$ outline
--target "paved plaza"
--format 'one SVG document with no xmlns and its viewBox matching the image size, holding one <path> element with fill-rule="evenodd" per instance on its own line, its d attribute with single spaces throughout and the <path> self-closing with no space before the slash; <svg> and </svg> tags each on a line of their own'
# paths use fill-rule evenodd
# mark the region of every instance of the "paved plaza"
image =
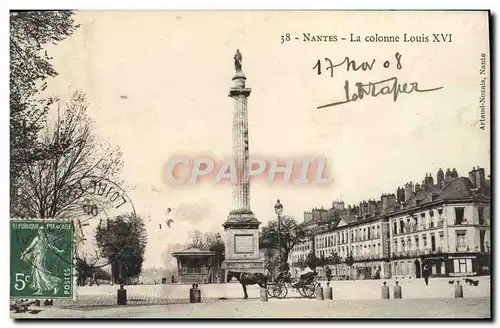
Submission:
<svg viewBox="0 0 500 328">
<path fill-rule="evenodd" d="M 290 290 L 286 299 L 270 299 L 268 303 L 259 301 L 260 289 L 256 286 L 248 286 L 249 300 L 242 300 L 243 293 L 240 283 L 200 285 L 202 296 L 202 304 L 189 304 L 189 285 L 146 285 L 126 286 L 128 306 L 116 306 L 117 286 L 88 286 L 79 288 L 77 301 L 55 300 L 53 306 L 40 307 L 37 314 L 12 314 L 15 318 L 70 317 L 86 318 L 91 317 L 174 317 L 178 318 L 187 317 L 449 317 L 463 317 L 486 318 L 490 316 L 490 277 L 479 277 L 479 286 L 463 285 L 463 299 L 454 299 L 454 286 L 449 284 L 449 279 L 440 278 L 431 279 L 428 286 L 420 279 L 400 280 L 403 299 L 381 300 L 381 287 L 384 280 L 332 281 L 334 301 L 323 301 L 301 298 L 299 294 Z M 395 280 L 386 280 L 392 297 Z"/>
<path fill-rule="evenodd" d="M 254 299 L 250 300 L 237 300 L 220 303 L 177 304 L 165 305 L 135 306 L 115 307 L 104 307 L 96 309 L 76 310 L 54 308 L 43 310 L 37 314 L 16 314 L 15 318 L 141 318 L 490 318 L 490 298 L 450 299 L 429 299 L 368 300 L 351 300 L 319 301 L 311 299 L 285 299 L 281 300 L 273 299 L 266 303 Z"/>
</svg>

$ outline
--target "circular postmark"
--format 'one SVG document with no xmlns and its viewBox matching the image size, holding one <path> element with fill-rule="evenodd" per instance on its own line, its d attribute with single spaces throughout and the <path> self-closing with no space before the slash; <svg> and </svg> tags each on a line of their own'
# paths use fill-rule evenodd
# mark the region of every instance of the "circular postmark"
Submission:
<svg viewBox="0 0 500 328">
<path fill-rule="evenodd" d="M 86 176 L 77 181 L 68 192 L 74 200 L 70 210 L 63 215 L 71 218 L 75 226 L 75 244 L 77 258 L 86 262 L 93 268 L 98 268 L 107 266 L 120 259 L 128 249 L 127 245 L 133 233 L 134 220 L 138 218 L 132 201 L 124 189 L 116 183 L 108 179 L 94 176 Z"/>
<path fill-rule="evenodd" d="M 135 244 L 129 242 L 136 237 L 135 230 L 138 218 L 133 203 L 123 188 L 116 183 L 101 177 L 86 176 L 68 187 L 59 189 L 53 197 L 62 197 L 65 201 L 59 203 L 62 210 L 54 218 L 20 219 L 11 220 L 11 298 L 69 298 L 74 296 L 75 279 L 80 279 L 78 268 L 79 262 L 84 262 L 86 267 L 92 271 L 107 266 L 111 266 L 111 279 L 117 273 L 113 271 L 113 264 L 131 253 Z"/>
<path fill-rule="evenodd" d="M 79 180 L 80 191 L 83 191 L 79 208 L 77 211 L 80 214 L 75 223 L 79 226 L 75 225 L 77 240 L 77 251 L 81 253 L 90 263 L 93 267 L 102 267 L 108 265 L 121 258 L 126 250 L 133 231 L 133 220 L 137 219 L 135 208 L 130 198 L 123 188 L 116 183 L 105 178 L 89 176 Z"/>
</svg>

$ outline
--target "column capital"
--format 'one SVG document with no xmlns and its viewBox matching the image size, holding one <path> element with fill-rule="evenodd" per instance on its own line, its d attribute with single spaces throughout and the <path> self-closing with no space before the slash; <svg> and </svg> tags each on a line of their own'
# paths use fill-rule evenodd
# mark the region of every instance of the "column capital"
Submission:
<svg viewBox="0 0 500 328">
<path fill-rule="evenodd" d="M 244 97 L 249 97 L 250 94 L 252 90 L 251 88 L 232 87 L 229 92 L 228 96 L 234 98 L 235 98 L 241 95 L 246 96 Z"/>
</svg>

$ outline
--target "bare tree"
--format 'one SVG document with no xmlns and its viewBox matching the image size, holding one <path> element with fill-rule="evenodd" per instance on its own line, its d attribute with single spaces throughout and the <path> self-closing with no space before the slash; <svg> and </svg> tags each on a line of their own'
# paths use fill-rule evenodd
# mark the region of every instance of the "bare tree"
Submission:
<svg viewBox="0 0 500 328">
<path fill-rule="evenodd" d="M 217 234 L 212 232 L 207 232 L 205 233 L 198 230 L 194 230 L 189 232 L 188 242 L 187 244 L 189 248 L 197 248 L 201 250 L 210 250 L 218 245 L 224 243 L 217 241 Z"/>
<path fill-rule="evenodd" d="M 86 190 L 82 183 L 82 179 L 89 177 L 113 177 L 120 171 L 122 163 L 120 150 L 111 148 L 93 133 L 93 123 L 86 113 L 89 104 L 84 93 L 76 90 L 71 96 L 62 113 L 58 102 L 57 117 L 53 123 L 48 122 L 39 135 L 39 141 L 43 146 L 43 150 L 37 158 L 25 163 L 21 163 L 20 177 L 16 192 L 11 200 L 11 216 L 46 218 L 65 217 L 74 217 L 76 213 L 81 212 L 81 202 Z"/>
</svg>

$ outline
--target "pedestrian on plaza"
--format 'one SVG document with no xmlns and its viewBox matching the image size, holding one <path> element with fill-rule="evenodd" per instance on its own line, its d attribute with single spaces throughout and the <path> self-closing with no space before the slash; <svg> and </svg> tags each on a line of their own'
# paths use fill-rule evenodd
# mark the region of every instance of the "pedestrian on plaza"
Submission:
<svg viewBox="0 0 500 328">
<path fill-rule="evenodd" d="M 330 280 L 331 282 L 332 275 L 332 271 L 329 266 L 326 266 L 325 272 L 326 274 L 327 284 L 329 287 Z"/>
<path fill-rule="evenodd" d="M 269 281 L 271 277 L 271 273 L 268 267 L 265 267 L 265 271 L 264 273 L 268 279 Z"/>
<path fill-rule="evenodd" d="M 171 283 L 174 284 L 175 282 L 175 278 L 173 274 L 171 277 Z"/>
<path fill-rule="evenodd" d="M 428 285 L 428 281 L 430 274 L 429 269 L 427 264 L 425 264 L 422 271 L 422 274 L 426 285 Z"/>
<path fill-rule="evenodd" d="M 95 271 L 92 276 L 92 281 L 91 285 L 92 285 L 95 283 L 98 287 L 99 285 L 97 277 L 97 273 Z"/>
</svg>

